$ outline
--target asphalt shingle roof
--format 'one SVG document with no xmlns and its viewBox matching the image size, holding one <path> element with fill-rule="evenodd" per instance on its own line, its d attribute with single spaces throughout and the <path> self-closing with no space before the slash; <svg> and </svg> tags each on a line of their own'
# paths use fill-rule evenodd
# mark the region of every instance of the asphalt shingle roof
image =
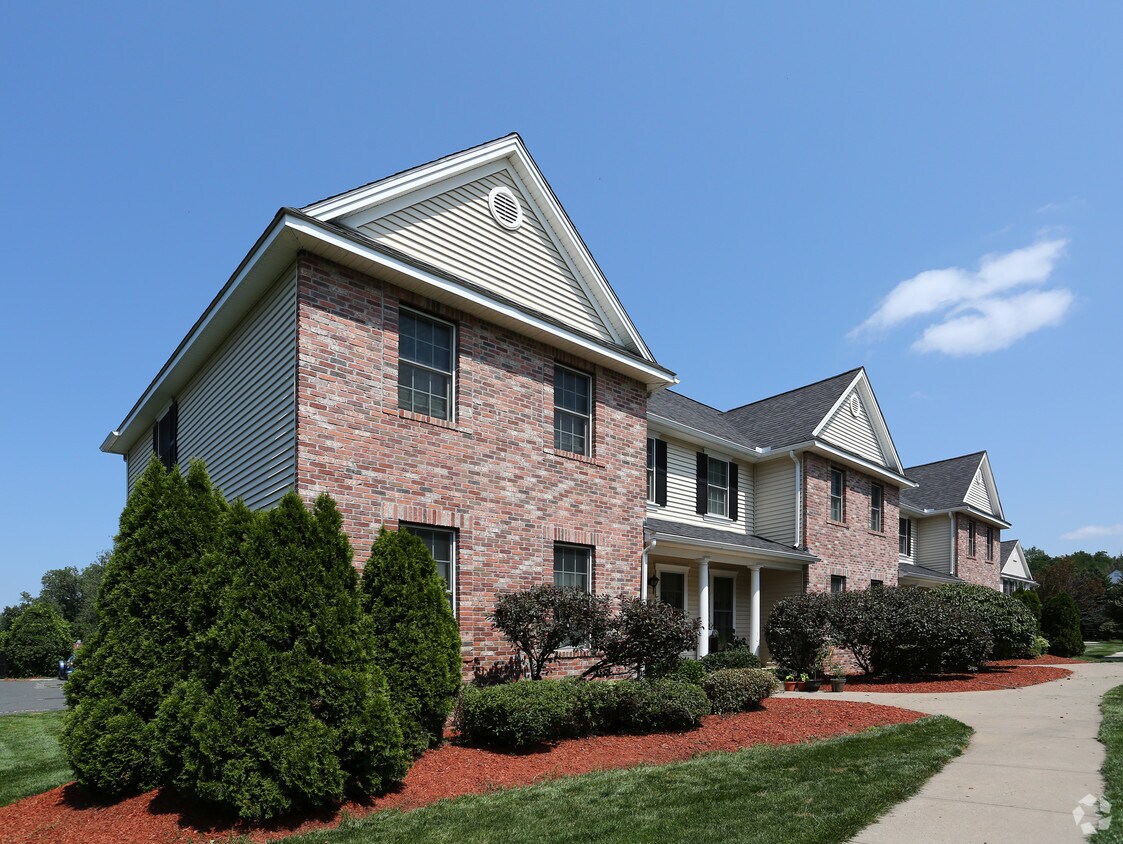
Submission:
<svg viewBox="0 0 1123 844">
<path fill-rule="evenodd" d="M 963 506 L 968 491 L 985 453 L 978 452 L 905 469 L 905 476 L 919 484 L 918 488 L 901 490 L 900 503 L 919 510 L 943 510 Z"/>
<path fill-rule="evenodd" d="M 922 566 L 904 563 L 899 563 L 899 578 L 910 577 L 934 580 L 950 583 L 961 583 L 965 581 L 954 575 L 936 571 Z"/>
<path fill-rule="evenodd" d="M 704 432 L 727 439 L 749 448 L 778 448 L 812 439 L 812 433 L 860 372 L 860 368 L 762 400 L 723 412 L 670 390 L 663 390 L 649 399 L 649 413 L 672 420 Z"/>
<path fill-rule="evenodd" d="M 1000 565 L 1004 567 L 1018 541 L 1018 539 L 1003 541 L 1000 544 Z"/>
<path fill-rule="evenodd" d="M 806 561 L 815 561 L 819 558 L 805 551 L 760 537 L 666 520 L 648 518 L 645 523 L 648 530 L 657 533 L 741 546 L 748 550 L 758 550 L 781 553 Z"/>
</svg>

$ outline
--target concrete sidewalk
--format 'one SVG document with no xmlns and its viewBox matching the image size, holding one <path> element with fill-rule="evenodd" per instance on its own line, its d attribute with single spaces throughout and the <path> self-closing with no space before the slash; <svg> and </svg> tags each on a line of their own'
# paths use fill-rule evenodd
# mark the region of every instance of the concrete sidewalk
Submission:
<svg viewBox="0 0 1123 844">
<path fill-rule="evenodd" d="M 998 844 L 1002 842 L 1057 844 L 1086 841 L 1072 814 L 1085 795 L 1101 796 L 1104 787 L 1099 772 L 1105 753 L 1097 738 L 1100 721 L 1099 705 L 1105 691 L 1123 683 L 1123 665 L 1090 663 L 1061 666 L 1074 671 L 1072 677 L 1022 689 L 981 692 L 925 694 L 845 693 L 837 697 L 890 705 L 950 716 L 976 729 L 967 751 L 937 774 L 920 791 L 853 839 L 856 844 Z"/>
</svg>

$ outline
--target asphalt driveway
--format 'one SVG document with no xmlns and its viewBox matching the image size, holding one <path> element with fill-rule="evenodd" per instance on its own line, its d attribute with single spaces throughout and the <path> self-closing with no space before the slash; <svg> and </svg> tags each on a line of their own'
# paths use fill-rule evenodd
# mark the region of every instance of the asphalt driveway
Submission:
<svg viewBox="0 0 1123 844">
<path fill-rule="evenodd" d="M 28 712 L 59 710 L 66 708 L 62 688 L 62 682 L 55 679 L 32 679 L 30 680 L 0 680 L 0 715 Z"/>
</svg>

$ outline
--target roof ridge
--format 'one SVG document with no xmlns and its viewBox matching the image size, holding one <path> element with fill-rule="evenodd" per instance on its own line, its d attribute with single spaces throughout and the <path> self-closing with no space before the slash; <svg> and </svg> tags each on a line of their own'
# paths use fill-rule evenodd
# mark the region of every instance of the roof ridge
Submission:
<svg viewBox="0 0 1123 844">
<path fill-rule="evenodd" d="M 979 451 L 942 459 L 912 466 L 905 468 L 905 475 L 910 471 L 920 468 L 937 465 L 943 463 L 954 461 L 977 456 L 981 457 L 987 454 L 986 450 L 984 449 Z"/>
<path fill-rule="evenodd" d="M 731 408 L 722 412 L 726 414 L 749 407 L 825 383 L 836 379 L 846 375 L 850 375 L 864 370 L 864 366 L 860 366 L 855 368 L 797 387 L 769 396 Z"/>
</svg>

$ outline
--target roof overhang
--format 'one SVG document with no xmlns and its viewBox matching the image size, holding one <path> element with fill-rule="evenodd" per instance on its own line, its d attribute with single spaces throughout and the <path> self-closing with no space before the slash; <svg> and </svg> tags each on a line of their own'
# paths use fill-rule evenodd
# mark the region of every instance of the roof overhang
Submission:
<svg viewBox="0 0 1123 844">
<path fill-rule="evenodd" d="M 648 420 L 650 425 L 662 431 L 679 435 L 688 440 L 704 446 L 712 447 L 733 457 L 738 457 L 753 461 L 759 460 L 764 456 L 776 456 L 764 449 L 752 448 L 656 414 L 648 413 Z"/>
<path fill-rule="evenodd" d="M 532 338 L 639 381 L 653 391 L 678 382 L 673 373 L 656 364 L 488 294 L 477 287 L 336 226 L 324 223 L 295 209 L 282 208 L 120 424 L 102 443 L 101 451 L 126 455 L 139 436 L 148 431 L 158 411 L 176 396 L 301 251 L 315 254 L 367 275 L 399 285 Z"/>
<path fill-rule="evenodd" d="M 853 468 L 902 488 L 915 488 L 917 484 L 899 473 L 840 448 L 817 439 L 793 445 L 774 449 L 773 452 L 805 451 L 815 453 L 828 458 L 834 462 Z"/>
<path fill-rule="evenodd" d="M 682 536 L 676 534 L 656 531 L 650 534 L 648 538 L 656 541 L 657 553 L 671 548 L 695 554 L 706 555 L 720 554 L 724 561 L 746 564 L 758 564 L 773 568 L 801 569 L 808 564 L 818 562 L 820 558 L 808 553 L 793 548 L 790 552 L 780 550 L 748 548 L 742 545 Z"/>
<path fill-rule="evenodd" d="M 923 570 L 923 567 L 913 564 L 908 564 L 909 571 L 905 573 L 899 573 L 898 577 L 898 581 L 915 581 L 920 583 L 929 584 L 945 585 L 953 583 L 960 583 L 965 582 L 960 578 L 940 572 L 930 571 Z"/>
<path fill-rule="evenodd" d="M 939 509 L 920 509 L 902 504 L 900 509 L 903 514 L 924 518 L 945 515 L 952 513 L 960 513 L 971 517 L 979 521 L 993 525 L 1002 529 L 1009 529 L 1013 525 L 1004 520 L 969 505 L 959 507 Z"/>
</svg>

